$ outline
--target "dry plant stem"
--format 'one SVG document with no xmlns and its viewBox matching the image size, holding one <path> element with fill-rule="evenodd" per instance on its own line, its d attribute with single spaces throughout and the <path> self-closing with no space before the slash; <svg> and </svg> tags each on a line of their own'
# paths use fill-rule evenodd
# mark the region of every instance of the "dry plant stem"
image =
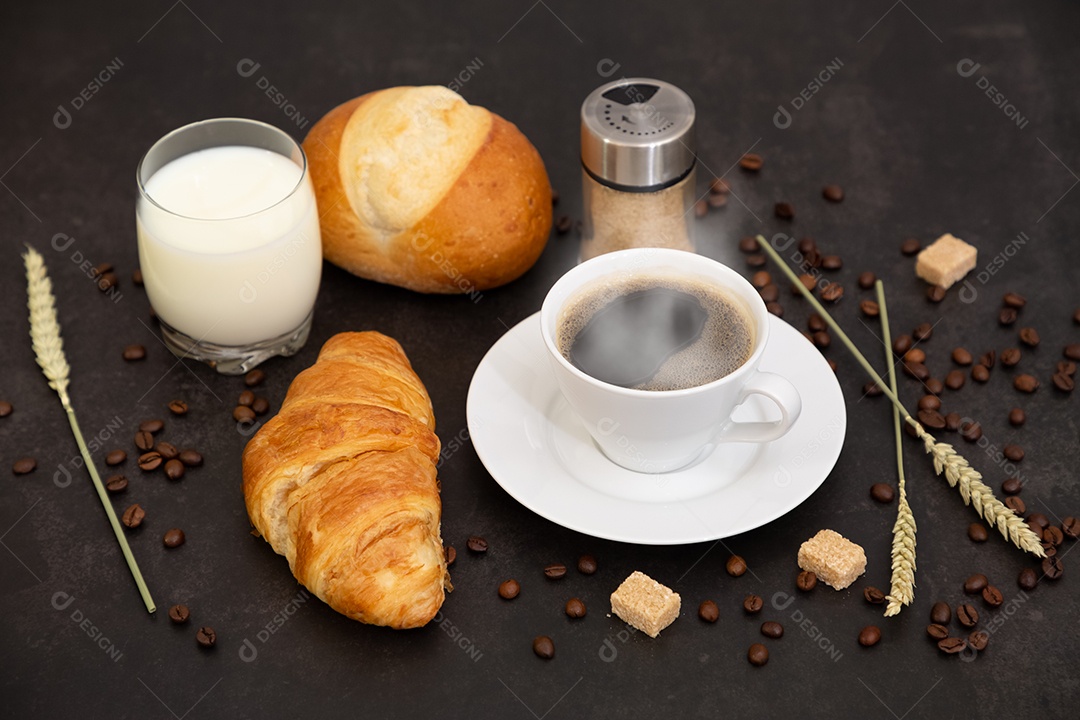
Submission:
<svg viewBox="0 0 1080 720">
<path fill-rule="evenodd" d="M 892 572 L 887 606 L 883 615 L 889 617 L 899 614 L 903 605 L 908 605 L 913 601 L 916 547 L 916 524 L 906 497 L 906 481 L 904 469 L 900 410 L 893 404 L 893 414 L 898 480 L 898 503 L 897 518 L 893 527 L 893 538 L 891 550 L 891 568 Z M 895 367 L 891 351 L 892 341 L 885 295 L 882 281 L 878 280 L 875 285 L 883 333 L 890 388 L 894 395 L 898 395 Z"/>
<path fill-rule="evenodd" d="M 27 245 L 27 251 L 23 256 L 26 268 L 28 288 L 28 305 L 30 316 L 30 334 L 37 361 L 52 388 L 56 391 L 64 409 L 81 454 L 134 579 L 148 611 L 154 613 L 156 607 L 111 504 L 81 432 L 67 390 L 69 384 L 70 368 L 64 355 L 60 329 L 57 319 L 51 282 L 47 275 L 42 256 Z"/>
<path fill-rule="evenodd" d="M 997 499 L 992 490 L 982 482 L 980 474 L 949 444 L 937 442 L 908 412 L 896 394 L 884 381 L 827 311 L 801 282 L 766 239 L 761 235 L 757 235 L 759 245 L 822 317 L 828 325 L 899 411 L 906 422 L 912 426 L 929 454 L 933 455 L 935 471 L 938 475 L 944 474 L 951 487 L 958 486 L 965 504 L 973 504 L 977 512 L 1008 539 L 1020 548 L 1038 557 L 1046 557 L 1038 538 L 1025 521 Z"/>
</svg>

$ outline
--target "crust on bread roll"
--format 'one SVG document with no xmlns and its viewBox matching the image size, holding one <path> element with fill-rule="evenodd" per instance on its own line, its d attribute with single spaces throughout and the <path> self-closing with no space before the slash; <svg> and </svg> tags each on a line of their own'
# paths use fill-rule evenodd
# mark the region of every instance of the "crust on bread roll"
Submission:
<svg viewBox="0 0 1080 720">
<path fill-rule="evenodd" d="M 431 293 L 473 293 L 511 282 L 530 268 L 540 256 L 551 230 L 551 188 L 541 157 L 525 136 L 511 123 L 481 107 L 471 105 L 447 87 L 395 87 L 366 94 L 335 108 L 314 125 L 304 142 L 319 207 L 324 258 L 360 277 Z"/>
</svg>

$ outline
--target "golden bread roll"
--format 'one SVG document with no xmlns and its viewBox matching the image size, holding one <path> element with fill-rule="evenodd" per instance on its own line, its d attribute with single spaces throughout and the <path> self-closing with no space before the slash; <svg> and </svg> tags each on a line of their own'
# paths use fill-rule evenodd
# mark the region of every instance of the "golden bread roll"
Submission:
<svg viewBox="0 0 1080 720">
<path fill-rule="evenodd" d="M 264 425 L 249 442 L 243 454 L 243 488 L 250 521 L 277 553 L 285 555 L 297 580 L 337 611 L 359 621 L 401 629 L 422 626 L 436 615 L 450 586 L 440 534 L 441 507 L 436 470 L 440 450 L 429 396 L 397 342 L 377 332 L 339 333 L 325 343 L 315 364 L 294 378 L 279 413 Z"/>
<path fill-rule="evenodd" d="M 428 293 L 473 293 L 511 282 L 530 268 L 540 256 L 551 230 L 551 187 L 538 151 L 513 124 L 481 107 L 471 105 L 447 87 L 394 87 L 370 93 L 338 106 L 313 126 L 304 142 L 318 203 L 324 258 L 358 276 Z"/>
</svg>

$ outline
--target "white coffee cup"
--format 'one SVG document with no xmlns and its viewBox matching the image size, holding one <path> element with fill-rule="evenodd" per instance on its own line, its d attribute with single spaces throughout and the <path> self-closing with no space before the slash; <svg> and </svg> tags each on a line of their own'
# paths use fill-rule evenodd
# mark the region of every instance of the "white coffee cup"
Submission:
<svg viewBox="0 0 1080 720">
<path fill-rule="evenodd" d="M 801 399 L 794 385 L 782 376 L 758 370 L 769 338 L 769 315 L 759 294 L 740 274 L 716 261 L 691 252 L 670 249 L 636 248 L 605 254 L 579 264 L 560 278 L 546 295 L 541 312 L 541 331 L 561 392 L 604 454 L 621 467 L 644 473 L 661 473 L 677 470 L 712 452 L 718 445 L 731 442 L 767 443 L 786 434 L 801 413 Z M 683 389 L 654 391 L 627 388 L 600 381 L 574 366 L 558 349 L 557 334 L 561 311 L 578 292 L 604 278 L 621 279 L 637 276 L 648 277 L 665 274 L 691 278 L 718 286 L 731 298 L 742 303 L 753 329 L 753 349 L 747 361 L 732 373 L 706 384 Z M 762 395 L 777 406 L 781 419 L 763 422 L 733 422 L 731 413 L 751 395 Z"/>
</svg>

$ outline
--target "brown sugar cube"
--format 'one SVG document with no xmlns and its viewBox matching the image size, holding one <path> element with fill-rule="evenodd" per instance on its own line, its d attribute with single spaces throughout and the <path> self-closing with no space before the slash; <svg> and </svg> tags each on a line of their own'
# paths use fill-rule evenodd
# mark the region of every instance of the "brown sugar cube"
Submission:
<svg viewBox="0 0 1080 720">
<path fill-rule="evenodd" d="M 916 261 L 916 275 L 934 285 L 946 289 L 961 279 L 970 271 L 976 267 L 977 257 L 977 248 L 947 233 L 918 254 Z"/>
<path fill-rule="evenodd" d="M 625 580 L 611 596 L 612 612 L 632 626 L 654 638 L 677 618 L 680 611 L 681 601 L 680 596 L 667 587 L 639 571 L 635 571 Z"/>
<path fill-rule="evenodd" d="M 814 572 L 819 579 L 837 590 L 842 590 L 850 585 L 866 571 L 866 556 L 862 547 L 846 539 L 835 531 L 823 529 L 812 538 L 802 544 L 798 552 L 798 565 L 803 570 Z"/>
</svg>

